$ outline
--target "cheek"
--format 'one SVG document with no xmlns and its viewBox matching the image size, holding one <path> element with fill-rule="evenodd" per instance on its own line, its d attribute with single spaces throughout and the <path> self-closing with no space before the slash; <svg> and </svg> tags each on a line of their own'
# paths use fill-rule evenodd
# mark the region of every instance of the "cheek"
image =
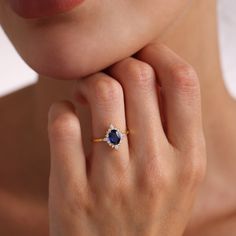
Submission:
<svg viewBox="0 0 236 236">
<path fill-rule="evenodd" d="M 70 13 L 49 19 L 41 20 L 27 21 L 16 16 L 7 5 L 1 8 L 2 20 L 3 26 L 9 37 L 24 60 L 35 70 L 40 74 L 55 78 L 64 79 L 77 79 L 99 71 L 116 62 L 133 54 L 151 41 L 163 31 L 175 18 L 179 14 L 189 0 L 182 0 L 181 4 L 176 0 L 168 0 L 172 3 L 165 4 L 164 0 L 140 1 L 135 0 L 122 2 L 120 1 L 112 2 L 107 0 L 103 3 L 93 0 L 86 2 L 84 8 L 77 9 Z"/>
</svg>

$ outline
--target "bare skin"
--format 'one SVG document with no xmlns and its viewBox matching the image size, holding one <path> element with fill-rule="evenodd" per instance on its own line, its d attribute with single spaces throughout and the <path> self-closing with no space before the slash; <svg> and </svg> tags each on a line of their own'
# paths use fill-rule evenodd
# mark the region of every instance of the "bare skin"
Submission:
<svg viewBox="0 0 236 236">
<path fill-rule="evenodd" d="M 162 40 L 164 42 L 181 56 L 189 61 L 198 72 L 202 89 L 202 95 L 204 130 L 206 135 L 208 156 L 208 170 L 206 179 L 201 189 L 193 215 L 192 221 L 188 228 L 186 235 L 230 235 L 234 235 L 236 231 L 233 224 L 236 206 L 234 201 L 236 194 L 233 186 L 235 177 L 234 170 L 235 162 L 234 158 L 236 153 L 234 142 L 236 134 L 234 123 L 236 112 L 235 102 L 225 90 L 220 69 L 215 28 L 215 14 L 204 14 L 204 10 L 199 11 L 200 17 L 197 11 L 189 15 L 183 22 L 189 22 L 189 25 L 182 23 L 181 27 L 170 30 Z M 46 235 L 47 229 L 47 191 L 49 167 L 49 153 L 46 129 L 48 108 L 51 103 L 60 99 L 70 98 L 71 91 L 74 86 L 74 82 L 63 82 L 40 79 L 36 85 L 1 99 L 1 110 L 5 109 L 1 117 L 2 133 L 7 135 L 2 135 L 1 176 L 1 212 L 6 213 L 1 215 L 1 234 L 34 235 Z M 30 123 L 32 135 L 38 134 L 29 149 L 29 143 L 30 137 L 24 136 L 26 126 L 28 131 Z M 87 127 L 85 123 L 88 119 L 87 109 L 83 107 L 84 115 L 82 119 L 83 127 Z M 210 24 L 198 24 L 200 28 L 192 27 L 196 21 L 211 22 Z M 14 150 L 12 146 L 12 138 L 9 133 L 13 135 L 20 134 L 14 144 Z M 84 140 L 90 140 L 90 133 L 83 129 Z M 26 227 L 22 217 L 22 212 L 25 212 L 25 219 L 29 222 Z M 86 150 L 90 149 L 90 143 L 86 143 Z M 33 201 L 31 206 L 28 201 L 29 197 Z M 18 153 L 27 153 L 19 157 Z M 25 106 L 26 113 L 22 112 Z M 14 219 L 14 228 L 11 223 Z M 31 214 L 34 210 L 33 220 Z M 203 32 L 208 32 L 207 37 Z M 221 200 L 222 192 L 224 201 Z M 24 115 L 21 119 L 21 111 Z M 27 206 L 23 203 L 27 200 Z M 196 49 L 195 45 L 199 45 Z"/>
</svg>

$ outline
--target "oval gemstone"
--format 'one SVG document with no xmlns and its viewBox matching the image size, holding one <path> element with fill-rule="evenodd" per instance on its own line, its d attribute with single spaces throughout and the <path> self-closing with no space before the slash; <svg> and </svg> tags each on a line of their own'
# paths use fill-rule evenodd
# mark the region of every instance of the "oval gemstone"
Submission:
<svg viewBox="0 0 236 236">
<path fill-rule="evenodd" d="M 121 134 L 116 130 L 114 129 L 110 131 L 108 137 L 110 142 L 114 145 L 118 145 L 120 143 L 121 139 Z"/>
</svg>

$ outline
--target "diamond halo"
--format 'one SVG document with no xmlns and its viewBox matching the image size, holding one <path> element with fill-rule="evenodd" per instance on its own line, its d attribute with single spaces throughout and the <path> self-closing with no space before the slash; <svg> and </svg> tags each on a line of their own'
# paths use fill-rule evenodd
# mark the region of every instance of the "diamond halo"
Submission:
<svg viewBox="0 0 236 236">
<path fill-rule="evenodd" d="M 124 136 L 124 134 L 117 128 L 116 128 L 111 124 L 109 128 L 106 133 L 105 138 L 102 140 L 105 141 L 109 144 L 108 145 L 117 150 L 119 149 L 121 142 Z"/>
</svg>

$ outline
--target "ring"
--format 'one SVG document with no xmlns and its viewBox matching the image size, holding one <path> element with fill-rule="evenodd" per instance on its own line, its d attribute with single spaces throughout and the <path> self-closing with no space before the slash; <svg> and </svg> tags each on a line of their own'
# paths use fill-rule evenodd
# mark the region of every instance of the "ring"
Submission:
<svg viewBox="0 0 236 236">
<path fill-rule="evenodd" d="M 118 128 L 116 128 L 111 124 L 108 130 L 107 130 L 104 138 L 97 138 L 93 139 L 93 142 L 102 142 L 104 141 L 108 143 L 108 145 L 117 150 L 118 150 L 122 140 L 126 134 L 127 135 L 129 132 L 127 129 L 125 132 L 121 132 Z"/>
</svg>

